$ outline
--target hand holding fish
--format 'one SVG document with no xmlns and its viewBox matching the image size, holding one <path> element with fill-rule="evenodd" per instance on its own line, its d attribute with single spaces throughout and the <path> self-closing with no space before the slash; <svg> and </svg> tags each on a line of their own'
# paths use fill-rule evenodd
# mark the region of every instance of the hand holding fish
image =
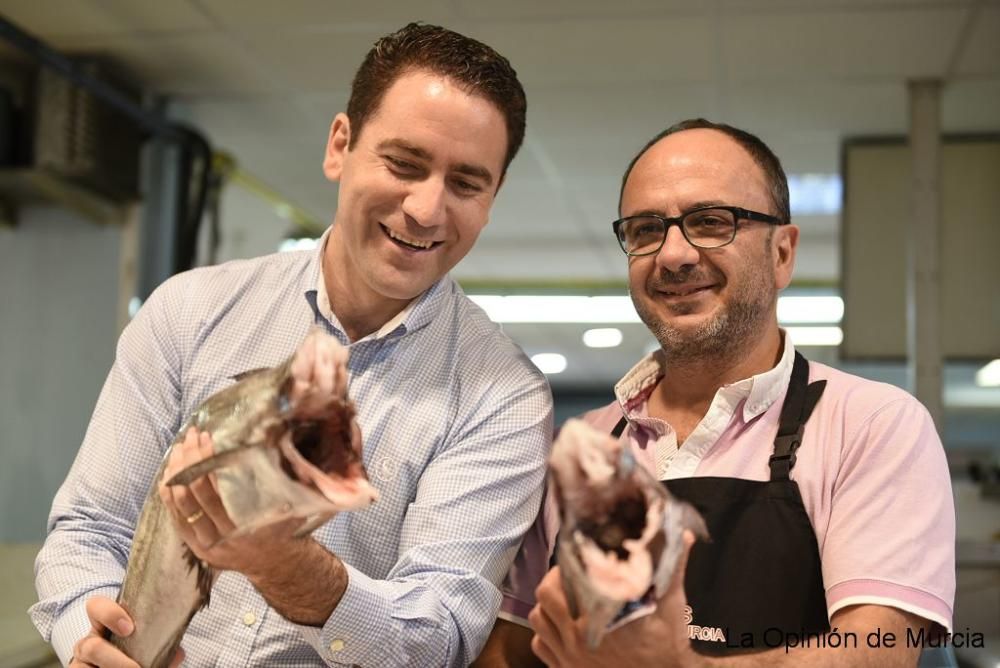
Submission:
<svg viewBox="0 0 1000 668">
<path fill-rule="evenodd" d="M 319 625 L 329 616 L 346 587 L 348 574 L 342 562 L 309 536 L 313 530 L 341 511 L 362 509 L 378 498 L 368 481 L 361 453 L 362 440 L 347 393 L 347 349 L 323 331 L 314 328 L 284 365 L 238 374 L 236 383 L 207 398 L 196 410 L 174 442 L 143 508 L 118 603 L 130 613 L 136 629 L 128 636 L 114 636 L 111 643 L 146 668 L 165 668 L 170 662 L 192 616 L 207 603 L 215 576 L 222 569 L 244 574 L 278 613 L 296 623 Z"/>
<path fill-rule="evenodd" d="M 658 601 L 655 612 L 608 632 L 596 649 L 589 649 L 588 630 L 590 623 L 587 612 L 575 619 L 570 611 L 559 566 L 549 571 L 536 590 L 537 604 L 528 616 L 535 633 L 530 646 L 535 654 L 551 668 L 617 668 L 646 665 L 696 667 L 701 657 L 692 650 L 687 633 L 687 622 L 683 615 L 686 599 L 683 585 L 688 555 L 696 537 L 691 531 L 685 530 L 683 536 L 684 547 L 667 591 Z"/>
<path fill-rule="evenodd" d="M 268 568 L 266 555 L 278 555 L 273 561 L 286 565 L 288 551 L 281 544 L 306 539 L 297 533 L 302 519 L 293 517 L 257 528 L 254 532 L 238 533 L 236 525 L 229 516 L 219 494 L 217 475 L 213 472 L 197 478 L 187 485 L 160 486 L 159 492 L 165 506 L 173 515 L 177 532 L 194 554 L 205 564 L 216 570 L 232 570 L 248 575 L 255 569 Z M 185 469 L 212 458 L 214 454 L 211 435 L 191 427 L 184 440 L 172 449 L 163 478 L 168 481 Z"/>
<path fill-rule="evenodd" d="M 94 596 L 86 601 L 86 611 L 91 624 L 91 632 L 75 644 L 72 658 L 69 664 L 70 668 L 81 668 L 85 666 L 97 666 L 119 668 L 135 668 L 139 665 L 123 653 L 106 639 L 106 633 L 110 629 L 121 636 L 129 636 L 134 629 L 134 625 L 127 613 L 120 605 L 111 599 L 103 596 Z M 170 663 L 170 668 L 179 666 L 184 657 L 184 651 L 179 648 Z"/>
<path fill-rule="evenodd" d="M 214 571 L 230 570 L 244 574 L 278 613 L 299 623 L 319 625 L 332 613 L 346 586 L 346 573 L 338 559 L 301 532 L 302 518 L 292 517 L 261 526 L 251 532 L 241 531 L 229 516 L 219 494 L 217 477 L 214 472 L 200 477 L 186 485 L 160 486 L 160 497 L 173 516 L 178 534 L 195 556 Z M 176 474 L 213 457 L 211 434 L 190 428 L 183 442 L 174 447 L 164 472 L 164 480 L 169 480 Z M 335 575 L 324 579 L 330 586 L 317 588 L 315 580 L 309 579 L 302 590 L 301 572 L 324 573 L 332 570 Z"/>
</svg>

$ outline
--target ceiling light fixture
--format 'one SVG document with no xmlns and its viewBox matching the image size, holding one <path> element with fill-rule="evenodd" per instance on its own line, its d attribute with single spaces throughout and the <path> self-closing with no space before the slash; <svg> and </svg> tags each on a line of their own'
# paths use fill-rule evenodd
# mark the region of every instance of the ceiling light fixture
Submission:
<svg viewBox="0 0 1000 668">
<path fill-rule="evenodd" d="M 509 296 L 493 295 L 469 295 L 471 299 L 486 311 L 492 321 L 502 323 L 640 323 L 630 298 L 623 296 L 607 296 L 513 295 Z"/>
<path fill-rule="evenodd" d="M 532 356 L 531 361 L 539 370 L 548 375 L 553 375 L 563 372 L 567 366 L 567 361 L 564 355 L 556 353 L 540 353 Z"/>
<path fill-rule="evenodd" d="M 1000 359 L 994 359 L 977 371 L 975 378 L 977 385 L 981 387 L 1000 387 Z"/>
<path fill-rule="evenodd" d="M 841 328 L 836 326 L 809 326 L 805 327 L 797 326 L 791 326 L 785 328 L 793 343 L 796 347 L 807 346 L 837 346 L 841 344 L 843 338 L 843 334 Z"/>
<path fill-rule="evenodd" d="M 315 249 L 318 245 L 319 239 L 315 238 L 286 238 L 281 241 L 278 250 L 281 252 Z"/>
<path fill-rule="evenodd" d="M 617 328 L 595 328 L 586 330 L 583 334 L 582 338 L 585 345 L 591 348 L 611 348 L 619 346 L 624 338 L 621 330 Z"/>
<path fill-rule="evenodd" d="M 783 324 L 837 324 L 843 319 L 844 307 L 842 298 L 838 296 L 782 296 L 778 298 L 777 313 L 779 322 Z"/>
<path fill-rule="evenodd" d="M 530 295 L 469 295 L 472 300 L 485 310 L 492 321 L 500 323 L 538 323 L 624 324 L 641 322 L 629 296 Z M 778 302 L 778 318 L 781 325 L 804 324 L 838 325 L 843 317 L 843 300 L 838 296 L 780 296 Z"/>
</svg>

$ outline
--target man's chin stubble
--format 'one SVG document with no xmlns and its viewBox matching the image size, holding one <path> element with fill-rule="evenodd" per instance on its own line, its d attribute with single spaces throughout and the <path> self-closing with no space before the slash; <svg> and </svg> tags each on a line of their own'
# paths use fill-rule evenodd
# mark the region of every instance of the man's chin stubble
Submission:
<svg viewBox="0 0 1000 668">
<path fill-rule="evenodd" d="M 636 308 L 642 320 L 658 340 L 668 363 L 673 365 L 709 362 L 713 365 L 737 360 L 745 354 L 745 346 L 763 326 L 763 314 L 761 304 L 741 302 L 733 305 L 728 309 L 691 331 L 685 331 L 672 327 L 661 321 L 652 313 L 636 303 Z"/>
</svg>

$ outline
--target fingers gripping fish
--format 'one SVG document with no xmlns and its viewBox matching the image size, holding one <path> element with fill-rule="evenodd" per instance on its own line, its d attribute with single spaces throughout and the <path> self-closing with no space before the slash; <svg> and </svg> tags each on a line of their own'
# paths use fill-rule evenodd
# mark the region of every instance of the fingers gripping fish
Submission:
<svg viewBox="0 0 1000 668">
<path fill-rule="evenodd" d="M 215 455 L 180 471 L 167 485 L 187 484 L 204 474 L 215 473 L 218 493 L 236 530 L 221 540 L 295 517 L 302 520 L 297 535 L 306 535 L 340 511 L 364 508 L 377 499 L 377 491 L 369 484 L 361 456 L 361 433 L 353 419 L 354 409 L 346 394 L 348 350 L 327 334 L 316 329 L 309 334 L 292 357 L 279 367 L 248 372 L 237 377 L 237 382 L 206 399 L 184 426 L 171 447 L 177 447 L 190 427 L 211 433 Z M 135 631 L 128 637 L 112 637 L 112 642 L 145 668 L 168 666 L 193 615 L 207 603 L 215 574 L 188 549 L 176 531 L 173 520 L 157 492 L 167 463 L 166 456 L 148 494 L 137 526 L 119 601 L 135 621 Z"/>
<path fill-rule="evenodd" d="M 634 457 L 627 446 L 579 420 L 568 420 L 561 429 L 550 456 L 550 484 L 560 506 L 561 526 L 557 547 L 557 556 L 568 603 L 573 616 L 587 615 L 587 641 L 592 650 L 596 648 L 607 631 L 637 616 L 640 611 L 653 609 L 657 599 L 665 593 L 683 548 L 682 532 L 687 528 L 703 539 L 709 538 L 704 522 L 693 507 L 672 497 L 666 490 Z"/>
</svg>

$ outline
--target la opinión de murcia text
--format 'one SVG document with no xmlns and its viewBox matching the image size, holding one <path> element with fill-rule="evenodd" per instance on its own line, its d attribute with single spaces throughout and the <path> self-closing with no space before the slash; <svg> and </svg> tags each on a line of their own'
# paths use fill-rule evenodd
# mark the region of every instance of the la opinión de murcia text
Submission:
<svg viewBox="0 0 1000 668">
<path fill-rule="evenodd" d="M 894 648 L 903 645 L 907 647 L 932 648 L 950 647 L 957 648 L 985 648 L 984 634 L 970 629 L 954 633 L 930 633 L 925 629 L 907 628 L 905 636 L 901 638 L 897 634 L 877 628 L 868 634 L 859 634 L 855 632 L 840 632 L 836 627 L 824 634 L 816 634 L 788 632 L 778 628 L 769 628 L 762 634 L 763 646 L 770 649 L 784 647 L 786 652 L 799 648 L 833 648 L 856 649 L 863 644 L 870 648 Z M 738 639 L 731 636 L 720 628 L 704 627 L 689 624 L 688 633 L 690 639 L 723 642 L 729 648 L 760 649 L 752 633 L 743 633 Z"/>
</svg>

